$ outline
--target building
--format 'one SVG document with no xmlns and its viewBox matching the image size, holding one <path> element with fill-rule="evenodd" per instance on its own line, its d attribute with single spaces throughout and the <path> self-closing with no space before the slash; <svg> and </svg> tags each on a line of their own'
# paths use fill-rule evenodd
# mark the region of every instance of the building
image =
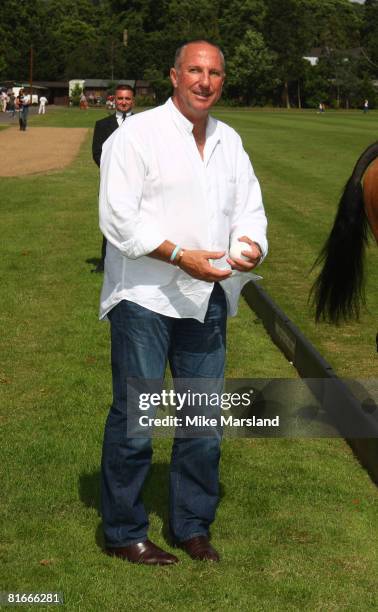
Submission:
<svg viewBox="0 0 378 612">
<path fill-rule="evenodd" d="M 32 101 L 35 105 L 39 102 L 39 98 L 43 95 L 47 98 L 49 104 L 53 104 L 63 106 L 68 106 L 71 92 L 77 83 L 83 90 L 87 98 L 90 96 L 98 100 L 105 100 L 109 89 L 120 83 L 130 85 L 137 95 L 156 97 L 153 89 L 148 81 L 136 80 L 78 79 L 74 79 L 69 81 L 33 81 L 32 86 L 33 94 Z M 21 88 L 25 89 L 26 93 L 30 93 L 30 83 L 25 81 L 2 81 L 0 84 L 0 89 L 4 89 L 17 95 Z"/>
<path fill-rule="evenodd" d="M 87 98 L 92 97 L 96 99 L 105 99 L 109 90 L 119 84 L 126 84 L 130 86 L 134 89 L 136 95 L 150 96 L 155 97 L 154 91 L 149 82 L 147 81 L 130 79 L 128 80 L 116 79 L 112 80 L 108 79 L 73 79 L 69 81 L 69 95 L 77 84 L 83 90 Z"/>
<path fill-rule="evenodd" d="M 334 49 L 327 47 L 317 47 L 311 49 L 306 56 L 303 56 L 303 59 L 308 60 L 313 67 L 318 64 L 320 58 L 325 58 L 334 55 L 341 57 L 346 61 L 350 58 L 359 58 L 362 54 L 362 50 L 360 47 L 348 49 L 340 50 Z"/>
<path fill-rule="evenodd" d="M 33 92 L 32 101 L 35 105 L 39 102 L 39 98 L 43 95 L 47 98 L 49 104 L 62 105 L 68 105 L 69 100 L 68 91 L 68 82 L 48 81 L 36 81 L 32 83 L 32 88 Z M 20 89 L 23 88 L 26 93 L 30 93 L 30 82 L 14 81 L 4 81 L 0 83 L 0 88 L 6 88 L 8 92 L 12 91 L 17 96 Z"/>
</svg>

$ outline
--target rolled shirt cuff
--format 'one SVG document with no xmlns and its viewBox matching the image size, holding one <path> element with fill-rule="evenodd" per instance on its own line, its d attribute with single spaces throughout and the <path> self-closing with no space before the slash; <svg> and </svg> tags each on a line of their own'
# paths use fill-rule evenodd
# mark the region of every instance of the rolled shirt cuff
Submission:
<svg viewBox="0 0 378 612">
<path fill-rule="evenodd" d="M 121 252 L 127 257 L 131 259 L 136 259 L 140 257 L 148 255 L 160 246 L 165 241 L 165 237 L 161 235 L 155 228 L 148 228 L 144 227 L 143 232 L 137 233 L 129 240 L 121 243 L 120 248 Z"/>
</svg>

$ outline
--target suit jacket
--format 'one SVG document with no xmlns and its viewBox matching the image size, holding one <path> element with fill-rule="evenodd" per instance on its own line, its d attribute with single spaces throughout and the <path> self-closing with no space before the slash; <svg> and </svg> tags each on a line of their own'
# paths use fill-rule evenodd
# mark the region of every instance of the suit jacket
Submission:
<svg viewBox="0 0 378 612">
<path fill-rule="evenodd" d="M 97 121 L 95 125 L 93 138 L 92 145 L 92 155 L 94 160 L 99 168 L 100 164 L 102 149 L 103 144 L 112 133 L 119 127 L 117 120 L 115 112 L 113 115 L 109 116 Z"/>
</svg>

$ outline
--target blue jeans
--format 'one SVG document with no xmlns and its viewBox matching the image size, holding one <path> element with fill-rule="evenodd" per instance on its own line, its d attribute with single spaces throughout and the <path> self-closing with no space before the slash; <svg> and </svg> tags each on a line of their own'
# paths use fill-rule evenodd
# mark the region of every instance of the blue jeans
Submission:
<svg viewBox="0 0 378 612">
<path fill-rule="evenodd" d="M 148 518 L 142 499 L 142 490 L 152 459 L 151 438 L 130 438 L 126 437 L 127 376 L 142 379 L 164 379 L 166 365 L 168 360 L 174 378 L 207 378 L 224 380 L 226 328 L 226 303 L 223 291 L 217 283 L 213 289 L 204 324 L 191 318 L 177 319 L 158 314 L 126 300 L 116 305 L 109 314 L 111 325 L 111 345 L 113 388 L 113 403 L 106 422 L 103 447 L 101 498 L 104 534 L 107 547 L 120 547 L 147 540 Z M 220 437 L 187 438 L 176 437 L 173 443 L 169 479 L 170 489 L 169 520 L 171 533 L 175 540 L 184 541 L 196 535 L 208 535 L 210 525 L 214 519 L 219 497 L 219 483 L 218 470 L 220 454 Z M 222 389 L 216 388 L 208 391 L 220 393 Z"/>
<path fill-rule="evenodd" d="M 25 131 L 27 127 L 27 123 L 29 110 L 29 106 L 25 105 L 20 109 L 19 116 L 20 131 Z"/>
</svg>

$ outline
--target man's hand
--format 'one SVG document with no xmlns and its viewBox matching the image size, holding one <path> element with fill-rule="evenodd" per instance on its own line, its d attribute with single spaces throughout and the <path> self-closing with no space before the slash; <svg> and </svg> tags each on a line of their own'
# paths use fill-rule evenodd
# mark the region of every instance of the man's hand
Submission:
<svg viewBox="0 0 378 612">
<path fill-rule="evenodd" d="M 194 278 L 209 282 L 215 282 L 223 280 L 231 276 L 233 270 L 221 270 L 212 266 L 210 260 L 214 260 L 221 259 L 225 254 L 225 252 L 214 252 L 203 250 L 184 250 L 183 254 L 180 260 L 178 267 Z"/>
<path fill-rule="evenodd" d="M 192 277 L 201 280 L 209 282 L 215 282 L 223 280 L 232 275 L 232 269 L 221 270 L 212 266 L 211 260 L 218 260 L 225 256 L 225 251 L 218 251 L 216 252 L 204 250 L 198 250 L 182 249 L 183 253 L 178 262 L 178 267 Z M 149 255 L 150 257 L 161 260 L 170 265 L 173 265 L 170 259 L 174 250 L 178 246 L 170 241 L 166 240 L 153 251 Z"/>
<path fill-rule="evenodd" d="M 246 236 L 241 236 L 243 237 L 238 238 L 239 242 L 244 242 L 249 245 L 250 249 L 241 252 L 249 260 L 245 260 L 237 258 L 233 259 L 227 257 L 227 262 L 231 265 L 232 269 L 234 269 L 242 272 L 246 272 L 250 271 L 255 268 L 258 264 L 262 256 L 262 253 L 259 245 Z"/>
</svg>

